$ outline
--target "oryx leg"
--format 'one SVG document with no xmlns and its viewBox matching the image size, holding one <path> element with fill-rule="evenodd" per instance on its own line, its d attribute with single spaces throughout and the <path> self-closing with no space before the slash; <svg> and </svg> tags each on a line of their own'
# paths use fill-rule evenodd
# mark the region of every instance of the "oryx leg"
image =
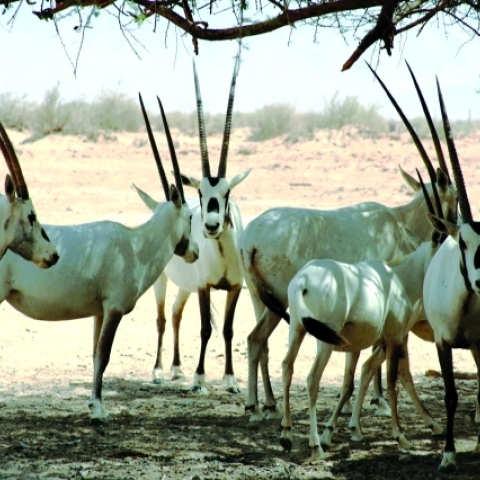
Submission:
<svg viewBox="0 0 480 480">
<path fill-rule="evenodd" d="M 227 294 L 223 331 L 223 335 L 225 344 L 225 369 L 224 376 L 227 391 L 231 393 L 241 393 L 235 378 L 233 367 L 232 349 L 233 329 L 233 325 L 236 306 L 241 292 L 241 284 L 232 288 Z"/>
<path fill-rule="evenodd" d="M 398 443 L 401 448 L 408 450 L 413 448 L 413 446 L 406 438 L 401 429 L 398 411 L 398 388 L 397 384 L 399 368 L 399 364 L 405 360 L 406 353 L 404 348 L 404 344 L 387 344 L 387 386 L 391 407 L 392 436 Z"/>
<path fill-rule="evenodd" d="M 477 392 L 475 413 L 474 418 L 474 422 L 477 427 L 479 431 L 478 434 L 477 443 L 474 449 L 474 452 L 480 453 L 480 344 L 474 344 L 471 348 L 472 355 L 475 361 L 477 369 Z"/>
<path fill-rule="evenodd" d="M 436 344 L 438 356 L 445 388 L 445 405 L 447 413 L 446 442 L 441 463 L 438 470 L 447 473 L 452 473 L 457 470 L 456 461 L 456 454 L 454 438 L 454 418 L 458 403 L 458 393 L 456 389 L 453 368 L 452 348 L 445 341 L 440 344 Z"/>
<path fill-rule="evenodd" d="M 377 371 L 374 376 L 373 381 L 373 389 L 374 393 L 370 403 L 372 405 L 376 405 L 375 416 L 391 417 L 391 410 L 390 406 L 388 402 L 385 398 L 383 394 L 382 379 L 382 369 L 380 365 Z"/>
<path fill-rule="evenodd" d="M 439 423 L 434 420 L 417 394 L 411 373 L 409 361 L 408 346 L 408 336 L 406 336 L 404 344 L 404 353 L 399 362 L 399 372 L 400 380 L 402 384 L 424 422 L 425 426 L 431 429 L 434 435 L 439 435 L 443 433 L 443 429 Z"/>
<path fill-rule="evenodd" d="M 100 328 L 100 317 L 95 317 L 94 338 L 94 346 L 93 364 L 94 368 L 93 385 L 91 404 L 92 413 L 91 418 L 91 422 L 101 422 L 109 416 L 103 406 L 101 396 L 102 392 L 103 376 L 105 370 L 109 362 L 114 338 L 119 324 L 122 318 L 123 314 L 117 311 L 112 311 L 103 317 L 103 323 Z"/>
<path fill-rule="evenodd" d="M 290 326 L 289 341 L 289 345 L 287 353 L 282 363 L 283 397 L 284 395 L 283 406 L 283 413 L 281 425 L 282 427 L 282 433 L 279 441 L 282 447 L 289 452 L 292 447 L 292 422 L 290 404 L 290 389 L 294 368 L 294 362 L 297 357 L 299 349 L 307 331 L 300 322 L 296 322 L 294 326 Z"/>
<path fill-rule="evenodd" d="M 201 338 L 201 345 L 199 361 L 194 376 L 194 380 L 192 388 L 192 392 L 202 393 L 206 393 L 205 370 L 205 358 L 207 346 L 212 332 L 211 316 L 210 297 L 210 287 L 199 288 L 198 293 L 200 309 L 201 323 L 201 330 L 200 334 Z"/>
<path fill-rule="evenodd" d="M 346 354 L 344 376 L 341 395 L 336 407 L 330 419 L 326 422 L 325 429 L 322 434 L 321 439 L 321 445 L 325 450 L 332 445 L 332 439 L 336 426 L 339 415 L 343 412 L 343 408 L 348 400 L 350 402 L 354 389 L 354 376 L 360 353 L 360 351 L 356 352 L 350 352 Z"/>
<path fill-rule="evenodd" d="M 281 318 L 265 307 L 263 314 L 257 324 L 247 338 L 248 354 L 248 395 L 247 399 L 246 410 L 252 412 L 250 421 L 258 421 L 265 418 L 259 407 L 258 398 L 258 365 L 260 364 L 265 394 L 265 405 L 264 409 L 268 411 L 266 418 L 279 418 L 281 414 L 277 408 L 270 380 L 268 365 L 268 339 L 279 323 Z"/>
<path fill-rule="evenodd" d="M 325 457 L 325 453 L 320 443 L 320 438 L 318 434 L 317 420 L 316 405 L 321 378 L 333 351 L 333 346 L 317 340 L 317 353 L 312 367 L 307 378 L 307 387 L 309 402 L 310 434 L 309 437 L 309 446 L 311 453 L 309 461 L 315 463 L 324 458 Z"/>
<path fill-rule="evenodd" d="M 363 363 L 361 371 L 360 382 L 356 399 L 354 403 L 352 414 L 349 423 L 349 428 L 351 431 L 351 441 L 357 442 L 362 440 L 363 436 L 361 432 L 360 421 L 361 410 L 366 393 L 371 380 L 374 375 L 378 370 L 379 367 L 385 359 L 386 354 L 384 348 L 380 346 L 374 347 L 374 349 L 370 357 Z"/>
<path fill-rule="evenodd" d="M 155 363 L 153 369 L 153 378 L 152 380 L 154 384 L 164 384 L 164 374 L 162 358 L 163 340 L 166 325 L 165 306 L 167 279 L 166 275 L 163 272 L 154 284 L 154 291 L 157 307 L 157 317 L 156 321 L 157 329 L 157 351 Z"/>
<path fill-rule="evenodd" d="M 190 296 L 190 292 L 183 290 L 179 288 L 176 298 L 172 307 L 172 323 L 173 331 L 174 349 L 172 367 L 172 380 L 184 379 L 184 374 L 181 366 L 180 343 L 180 327 L 184 309 L 187 302 Z"/>
</svg>

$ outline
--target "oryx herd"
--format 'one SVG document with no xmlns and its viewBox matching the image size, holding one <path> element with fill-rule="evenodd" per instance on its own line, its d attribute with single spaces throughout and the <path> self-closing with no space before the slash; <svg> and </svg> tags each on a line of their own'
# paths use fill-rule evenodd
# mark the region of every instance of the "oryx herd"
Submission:
<svg viewBox="0 0 480 480">
<path fill-rule="evenodd" d="M 443 98 L 437 79 L 437 89 L 450 167 L 447 166 L 441 143 L 422 92 L 410 67 L 407 65 L 428 123 L 439 166 L 432 165 L 421 140 L 386 86 L 370 66 L 370 69 L 398 112 L 414 142 L 431 181 L 425 185 L 418 171 L 415 177 L 400 169 L 400 174 L 414 193 L 413 199 L 399 207 L 367 202 L 332 210 L 282 207 L 270 209 L 248 222 L 244 230 L 240 209 L 230 192 L 252 172 L 250 168 L 227 180 L 227 164 L 236 82 L 240 67 L 240 45 L 231 80 L 218 172 L 212 175 L 197 71 L 193 63 L 193 76 L 197 103 L 202 178 L 182 175 L 161 98 L 157 98 L 176 182 L 170 186 L 141 95 L 138 98 L 166 201 L 160 203 L 136 186 L 137 193 L 152 213 L 148 221 L 134 228 L 107 220 L 78 225 L 40 225 L 15 150 L 0 122 L 0 147 L 10 173 L 5 182 L 5 196 L 0 196 L 0 297 L 29 318 L 52 321 L 94 317 L 91 421 L 102 422 L 109 416 L 102 402 L 103 377 L 121 318 L 133 310 L 138 300 L 153 285 L 156 300 L 158 346 L 153 370 L 153 383 L 165 383 L 162 350 L 166 324 L 165 304 L 168 279 L 179 288 L 172 308 L 172 325 L 174 330 L 173 380 L 184 376 L 180 355 L 180 324 L 186 302 L 192 292 L 198 294 L 200 315 L 200 354 L 193 381 L 192 392 L 206 391 L 205 359 L 212 330 L 211 289 L 227 291 L 222 334 L 225 342 L 225 371 L 223 372 L 227 392 L 239 393 L 232 360 L 233 323 L 237 302 L 245 282 L 257 321 L 247 338 L 248 388 L 244 406 L 251 422 L 267 419 L 281 419 L 280 445 L 288 452 L 293 445 L 290 393 L 294 363 L 306 333 L 316 337 L 317 353 L 307 379 L 310 461 L 321 461 L 331 444 L 338 417 L 354 392 L 354 374 L 361 350 L 372 349 L 369 358 L 363 363 L 358 391 L 349 422 L 353 442 L 363 438 L 360 426 L 362 403 L 372 378 L 378 408 L 391 416 L 392 437 L 402 449 L 414 448 L 403 434 L 398 413 L 397 378 L 408 393 L 426 426 L 436 435 L 444 432 L 440 424 L 431 416 L 416 390 L 409 367 L 408 334 L 411 332 L 436 345 L 445 387 L 446 442 L 439 470 L 451 473 L 457 469 L 453 426 L 458 399 L 452 363 L 452 348 L 470 349 L 477 367 L 476 425 L 479 427 L 475 452 L 480 453 L 480 222 L 474 221 Z M 318 432 L 316 407 L 319 385 L 333 351 L 345 352 L 345 372 L 338 404 L 320 436 Z M 289 322 L 288 347 L 282 365 L 283 405 L 278 407 L 269 381 L 268 339 L 282 319 Z M 386 360 L 388 401 L 381 395 L 381 365 Z M 264 406 L 260 406 L 257 388 L 259 366 L 264 386 Z M 198 198 L 185 198 L 183 185 L 197 189 Z"/>
</svg>

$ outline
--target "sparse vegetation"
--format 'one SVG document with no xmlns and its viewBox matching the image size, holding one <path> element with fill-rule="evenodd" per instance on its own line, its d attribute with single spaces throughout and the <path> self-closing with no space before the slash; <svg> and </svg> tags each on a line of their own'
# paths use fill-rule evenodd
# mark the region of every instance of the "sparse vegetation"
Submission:
<svg viewBox="0 0 480 480">
<path fill-rule="evenodd" d="M 97 141 L 100 137 L 115 140 L 115 133 L 141 131 L 144 127 L 137 100 L 119 92 L 107 91 L 100 92 L 98 97 L 89 102 L 83 100 L 63 101 L 58 84 L 45 93 L 42 102 L 36 104 L 23 96 L 7 93 L 0 94 L 0 119 L 7 128 L 22 131 L 28 131 L 31 135 L 27 141 L 34 141 L 54 133 L 83 136 L 89 141 Z M 251 131 L 248 140 L 258 142 L 282 136 L 285 142 L 294 142 L 313 139 L 316 131 L 323 130 L 337 131 L 346 126 L 353 126 L 360 136 L 371 138 L 387 135 L 394 139 L 406 130 L 400 120 L 386 118 L 381 115 L 376 105 L 363 106 L 356 97 L 349 96 L 342 98 L 337 93 L 331 98 L 325 100 L 322 111 L 297 112 L 294 106 L 287 104 L 273 104 L 264 106 L 253 112 L 235 112 L 233 123 L 234 128 L 247 128 Z M 198 135 L 197 112 L 168 112 L 168 118 L 171 128 L 176 128 L 186 135 Z M 205 113 L 206 130 L 209 135 L 222 134 L 224 126 L 224 115 Z M 480 120 L 469 119 L 454 121 L 452 127 L 456 136 L 466 135 L 480 128 Z M 423 117 L 410 120 L 421 138 L 429 137 L 428 127 Z M 164 131 L 159 113 L 148 113 L 154 129 L 158 131 Z M 438 119 L 438 130 L 442 135 L 441 121 Z"/>
</svg>

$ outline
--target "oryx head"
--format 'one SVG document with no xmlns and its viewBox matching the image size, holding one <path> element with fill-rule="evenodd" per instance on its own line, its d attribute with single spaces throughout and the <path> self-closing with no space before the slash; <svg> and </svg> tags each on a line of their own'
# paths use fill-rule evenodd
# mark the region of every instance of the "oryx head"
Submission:
<svg viewBox="0 0 480 480">
<path fill-rule="evenodd" d="M 417 81 L 408 63 L 407 66 L 411 76 L 427 122 L 430 130 L 437 158 L 439 163 L 439 168 L 435 169 L 418 135 L 393 96 L 373 68 L 367 63 L 368 66 L 386 93 L 392 104 L 398 113 L 411 136 L 429 174 L 432 183 L 425 186 L 429 196 L 436 206 L 438 212 L 439 204 L 444 217 L 450 221 L 455 223 L 457 220 L 457 192 L 455 187 L 451 181 L 449 172 L 442 149 L 440 140 L 427 105 Z M 402 175 L 409 186 L 416 192 L 420 194 L 421 188 L 420 182 L 399 167 Z M 432 188 L 435 183 L 436 189 Z"/>
<path fill-rule="evenodd" d="M 464 281 L 465 288 L 470 291 L 480 295 L 480 222 L 474 220 L 472 214 L 462 173 L 452 134 L 451 129 L 439 83 L 437 78 L 437 87 L 442 116 L 447 144 L 450 156 L 450 161 L 457 190 L 461 221 L 460 226 L 456 223 L 443 219 L 436 215 L 429 215 L 429 219 L 437 230 L 449 235 L 458 242 L 460 261 L 459 268 Z"/>
<path fill-rule="evenodd" d="M 217 175 L 211 175 L 206 136 L 203 109 L 197 72 L 194 61 L 193 66 L 197 108 L 202 168 L 202 176 L 201 181 L 193 177 L 182 176 L 183 184 L 198 189 L 201 208 L 201 213 L 203 233 L 206 238 L 217 239 L 230 224 L 229 203 L 229 195 L 232 189 L 244 180 L 251 170 L 251 168 L 233 177 L 230 181 L 226 179 L 227 160 L 232 119 L 236 80 L 238 74 L 240 59 L 240 49 L 236 58 L 231 82 L 220 159 Z"/>
<path fill-rule="evenodd" d="M 42 268 L 48 268 L 56 264 L 59 258 L 56 248 L 51 243 L 39 221 L 24 178 L 21 167 L 11 142 L 2 124 L 0 122 L 0 148 L 10 172 L 6 177 L 5 184 L 5 192 L 6 196 L 3 200 L 2 205 L 0 232 L 0 259 L 4 254 L 7 248 L 31 262 Z"/>
<path fill-rule="evenodd" d="M 183 258 L 187 263 L 191 263 L 197 260 L 199 255 L 199 249 L 197 244 L 191 237 L 191 224 L 192 214 L 188 205 L 185 200 L 180 170 L 171 135 L 164 110 L 160 98 L 157 96 L 159 106 L 171 157 L 176 184 L 169 187 L 166 175 L 144 105 L 141 95 L 139 93 L 139 98 L 142 112 L 146 125 L 148 136 L 164 191 L 166 200 L 172 202 L 178 212 L 180 219 L 173 227 L 179 229 L 180 239 L 176 245 L 174 251 L 175 254 Z M 142 199 L 154 212 L 157 207 L 158 203 L 137 187 L 134 186 Z"/>
</svg>

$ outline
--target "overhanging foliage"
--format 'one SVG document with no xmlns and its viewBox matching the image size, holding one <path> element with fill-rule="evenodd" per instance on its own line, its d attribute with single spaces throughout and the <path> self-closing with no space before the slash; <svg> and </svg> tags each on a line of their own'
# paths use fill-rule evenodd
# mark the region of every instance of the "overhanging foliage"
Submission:
<svg viewBox="0 0 480 480">
<path fill-rule="evenodd" d="M 165 19 L 167 27 L 171 23 L 192 37 L 194 51 L 198 53 L 198 40 L 216 41 L 229 40 L 265 34 L 286 26 L 296 26 L 309 23 L 319 28 L 336 28 L 341 35 L 361 35 L 359 45 L 343 65 L 343 70 L 348 70 L 368 48 L 379 42 L 390 56 L 395 36 L 412 29 L 420 30 L 430 21 L 435 18 L 448 29 L 456 27 L 466 30 L 471 37 L 479 36 L 480 4 L 479 0 L 316 0 L 206 0 L 200 3 L 196 0 L 0 0 L 0 5 L 17 10 L 26 2 L 38 18 L 43 20 L 60 19 L 63 12 L 110 8 L 118 15 L 120 27 L 132 21 L 139 23 L 154 16 L 156 27 L 158 20 Z"/>
</svg>

